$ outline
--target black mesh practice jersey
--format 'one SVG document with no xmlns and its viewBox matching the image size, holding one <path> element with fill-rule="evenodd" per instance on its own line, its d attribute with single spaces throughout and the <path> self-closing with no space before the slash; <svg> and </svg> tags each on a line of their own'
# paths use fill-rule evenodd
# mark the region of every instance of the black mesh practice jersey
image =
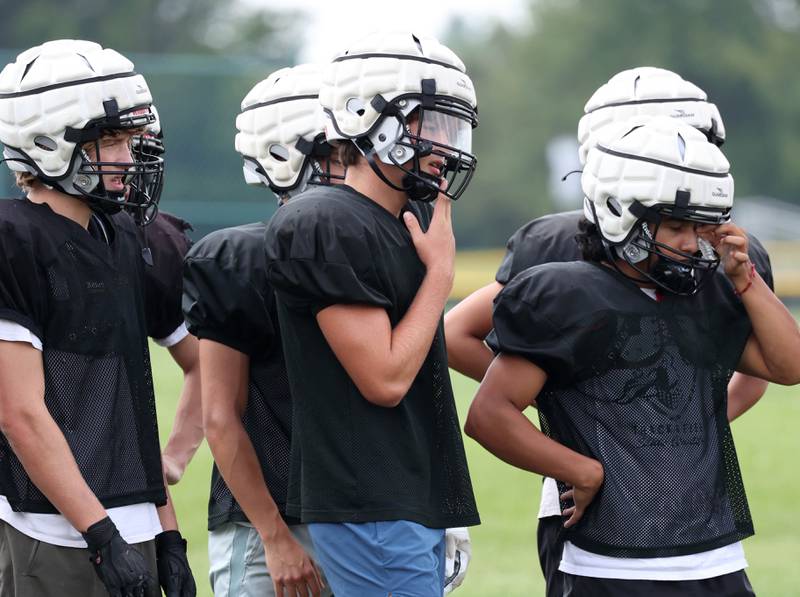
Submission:
<svg viewBox="0 0 800 597">
<path fill-rule="evenodd" d="M 159 212 L 154 221 L 144 228 L 136 227 L 144 251 L 150 253 L 144 255 L 145 263 L 145 299 L 147 330 L 149 336 L 155 339 L 163 339 L 173 333 L 184 321 L 181 307 L 182 271 L 184 258 L 192 243 L 187 235 L 187 231 L 193 229 L 189 223 L 169 213 Z"/>
<path fill-rule="evenodd" d="M 314 314 L 332 304 L 361 304 L 384 308 L 395 327 L 407 311 L 426 273 L 403 221 L 348 186 L 311 189 L 279 209 L 267 227 L 266 242 L 268 276 L 278 295 L 278 312 L 295 409 L 292 466 L 290 477 L 288 511 L 306 522 L 362 522 L 405 519 L 434 528 L 475 525 L 479 522 L 448 372 L 443 330 L 441 322 L 427 357 L 404 399 L 394 408 L 379 407 L 366 400 L 336 358 L 320 330 Z M 425 229 L 430 219 L 430 206 L 412 203 L 408 205 Z"/>
<path fill-rule="evenodd" d="M 578 224 L 584 213 L 578 210 L 547 215 L 530 221 L 515 232 L 507 241 L 507 250 L 495 277 L 498 283 L 505 285 L 516 275 L 528 268 L 545 263 L 582 260 L 581 254 L 575 236 L 579 233 Z M 770 260 L 767 251 L 756 237 L 748 233 L 750 257 L 760 275 L 773 291 L 774 283 Z M 719 274 L 725 275 L 720 269 Z"/>
<path fill-rule="evenodd" d="M 155 406 L 144 313 L 143 278 L 144 263 L 133 220 L 125 214 L 97 216 L 103 223 L 102 227 L 94 219 L 89 231 L 72 221 L 53 212 L 48 205 L 22 200 L 0 201 L 0 318 L 23 325 L 41 339 L 45 386 L 44 403 L 64 435 L 86 483 L 106 508 L 153 501 L 159 506 L 167 501 L 162 476 Z M 0 435 L 0 490 L 15 511 L 53 513 L 57 511 L 31 481 L 4 436 Z"/>
<path fill-rule="evenodd" d="M 606 481 L 580 522 L 568 532 L 567 538 L 583 549 L 615 557 L 656 557 L 696 553 L 727 545 L 754 533 L 726 411 L 727 385 L 752 330 L 746 313 L 727 278 L 716 275 L 696 296 L 684 297 L 666 294 L 659 303 L 644 294 L 639 287 L 611 268 L 586 261 L 537 265 L 512 279 L 495 301 L 494 330 L 487 341 L 494 350 L 525 357 L 546 371 L 548 380 L 536 400 L 543 432 L 568 447 L 603 463 Z"/>
<path fill-rule="evenodd" d="M 276 504 L 288 523 L 298 523 L 297 519 L 285 516 L 286 497 L 290 456 L 292 405 L 276 313 L 274 294 L 266 279 L 264 245 L 265 223 L 254 223 L 211 233 L 192 247 L 185 261 L 183 301 L 186 321 L 190 331 L 199 338 L 212 340 L 248 355 L 250 360 L 248 398 L 242 421 L 257 454 L 267 486 Z M 215 465 L 212 474 L 209 508 L 209 530 L 227 522 L 248 521 Z"/>
</svg>

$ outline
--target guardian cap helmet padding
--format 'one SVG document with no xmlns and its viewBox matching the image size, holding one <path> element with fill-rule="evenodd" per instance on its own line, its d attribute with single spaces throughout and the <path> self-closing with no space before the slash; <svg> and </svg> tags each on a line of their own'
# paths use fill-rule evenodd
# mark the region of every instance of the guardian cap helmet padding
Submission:
<svg viewBox="0 0 800 597">
<path fill-rule="evenodd" d="M 293 196 L 305 190 L 308 184 L 329 184 L 332 177 L 329 164 L 333 149 L 326 141 L 324 136 L 325 118 L 318 100 L 322 68 L 314 64 L 304 64 L 278 70 L 254 86 L 241 103 L 241 111 L 236 120 L 238 132 L 235 138 L 235 148 L 244 158 L 244 179 L 250 184 L 268 186 L 280 199 Z"/>
<path fill-rule="evenodd" d="M 707 242 L 698 237 L 699 252 L 691 256 L 656 241 L 655 237 L 661 220 L 665 217 L 705 224 L 720 224 L 729 220 L 733 201 L 734 185 L 727 160 L 718 147 L 710 143 L 699 130 L 667 117 L 657 117 L 641 123 L 631 122 L 618 126 L 606 136 L 603 143 L 589 150 L 581 181 L 585 199 L 585 216 L 598 227 L 611 264 L 622 258 L 646 279 L 676 294 L 694 294 L 718 265 L 719 258 Z M 648 271 L 639 265 L 652 255 L 657 256 Z"/>
<path fill-rule="evenodd" d="M 320 101 L 329 119 L 325 133 L 329 140 L 350 140 L 366 158 L 376 175 L 394 189 L 405 191 L 411 199 L 431 201 L 438 196 L 442 177 L 449 183 L 443 194 L 457 200 L 467 187 L 478 163 L 471 147 L 472 129 L 477 126 L 477 103 L 473 85 L 461 60 L 449 49 L 431 37 L 420 37 L 408 32 L 371 33 L 334 58 L 324 73 Z M 405 173 L 401 187 L 389 181 L 377 166 L 376 160 L 401 168 Z M 430 155 L 441 157 L 441 177 L 432 176 L 421 169 L 420 159 Z"/>
<path fill-rule="evenodd" d="M 44 183 L 68 194 L 80 197 L 95 208 L 115 213 L 136 194 L 107 192 L 99 174 L 124 176 L 127 184 L 142 186 L 141 177 L 161 175 L 163 164 L 159 159 L 147 164 L 139 162 L 103 162 L 99 140 L 107 132 L 145 127 L 155 121 L 150 109 L 152 98 L 145 79 L 133 70 L 133 64 L 114 50 L 104 49 L 94 42 L 74 40 L 55 40 L 30 49 L 22 53 L 0 73 L 0 141 L 4 146 L 4 158 L 12 170 L 31 173 Z M 92 160 L 83 147 L 94 142 L 96 154 Z"/>
<path fill-rule="evenodd" d="M 619 72 L 594 93 L 585 105 L 585 115 L 580 119 L 578 128 L 579 157 L 583 165 L 590 148 L 596 144 L 602 142 L 603 137 L 617 122 L 623 122 L 633 117 L 669 116 L 702 131 L 710 142 L 721 147 L 725 139 L 725 129 L 716 105 L 707 101 L 707 94 L 697 86 L 685 80 L 672 71 L 653 67 L 640 67 Z"/>
</svg>

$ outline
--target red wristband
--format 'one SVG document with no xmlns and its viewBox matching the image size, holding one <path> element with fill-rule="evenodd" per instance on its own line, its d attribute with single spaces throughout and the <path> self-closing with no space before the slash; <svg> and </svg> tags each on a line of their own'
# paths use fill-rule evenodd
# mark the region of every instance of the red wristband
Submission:
<svg viewBox="0 0 800 597">
<path fill-rule="evenodd" d="M 749 276 L 749 280 L 745 287 L 740 291 L 734 287 L 734 295 L 741 297 L 746 291 L 750 289 L 753 283 L 754 279 L 756 275 L 756 271 L 754 263 L 751 262 L 751 264 Z"/>
</svg>

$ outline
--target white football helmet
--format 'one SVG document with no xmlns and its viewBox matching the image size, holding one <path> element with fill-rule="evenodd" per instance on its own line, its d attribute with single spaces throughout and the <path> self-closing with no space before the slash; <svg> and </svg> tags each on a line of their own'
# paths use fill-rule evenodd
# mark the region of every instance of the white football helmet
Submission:
<svg viewBox="0 0 800 597">
<path fill-rule="evenodd" d="M 152 99 L 145 79 L 133 70 L 133 64 L 114 50 L 104 49 L 94 42 L 74 40 L 55 40 L 32 48 L 22 53 L 0 73 L 0 141 L 4 146 L 4 159 L 12 170 L 31 173 L 45 184 L 81 198 L 97 208 L 113 212 L 135 199 L 136 193 L 112 193 L 105 190 L 100 174 L 124 175 L 131 186 L 145 175 L 159 175 L 163 168 L 161 161 L 145 165 L 138 162 L 103 162 L 98 139 L 108 130 L 145 127 L 155 119 L 150 110 Z M 96 159 L 91 161 L 83 147 L 88 143 L 95 143 Z"/>
<path fill-rule="evenodd" d="M 333 149 L 326 141 L 324 135 L 325 118 L 318 100 L 322 68 L 314 64 L 303 64 L 278 70 L 254 86 L 241 103 L 241 111 L 236 120 L 238 132 L 235 138 L 235 148 L 244 158 L 243 172 L 247 184 L 268 186 L 281 200 L 303 192 L 309 184 L 329 184 L 332 178 L 343 178 L 331 175 L 329 159 Z"/>
<path fill-rule="evenodd" d="M 604 135 L 617 123 L 636 117 L 668 116 L 701 130 L 711 142 L 721 147 L 725 139 L 725 131 L 722 119 L 716 105 L 707 101 L 707 94 L 697 86 L 685 80 L 672 71 L 653 67 L 639 67 L 623 71 L 615 75 L 592 95 L 586 104 L 578 127 L 579 157 L 581 164 L 585 163 L 589 149 L 602 140 Z"/>
<path fill-rule="evenodd" d="M 409 32 L 371 33 L 336 56 L 325 72 L 320 93 L 320 101 L 329 119 L 326 129 L 327 140 L 350 140 L 367 159 L 376 175 L 393 188 L 407 192 L 411 199 L 433 201 L 440 191 L 441 178 L 449 181 L 444 195 L 456 200 L 463 194 L 477 166 L 477 159 L 471 152 L 472 129 L 477 126 L 477 103 L 474 88 L 462 61 L 449 49 L 433 38 L 417 36 Z M 406 173 L 401 187 L 389 181 L 377 166 L 376 160 L 399 167 Z M 441 177 L 433 176 L 420 170 L 420 158 L 429 155 L 442 157 Z M 408 118 L 416 110 L 418 115 L 413 131 L 408 124 Z"/>
<path fill-rule="evenodd" d="M 657 228 L 663 217 L 686 220 L 703 224 L 720 224 L 729 220 L 733 202 L 734 186 L 728 161 L 717 146 L 708 142 L 706 136 L 695 128 L 668 117 L 655 117 L 641 123 L 631 122 L 618 125 L 606 135 L 603 142 L 590 149 L 581 179 L 585 199 L 585 217 L 597 226 L 612 263 L 617 259 L 623 259 L 649 280 L 674 293 L 694 294 L 720 261 L 709 244 L 698 238 L 699 254 L 683 254 L 656 241 L 648 223 Z M 652 255 L 658 256 L 656 264 L 647 271 L 637 265 Z M 663 254 L 662 249 L 681 254 L 681 260 Z"/>
</svg>

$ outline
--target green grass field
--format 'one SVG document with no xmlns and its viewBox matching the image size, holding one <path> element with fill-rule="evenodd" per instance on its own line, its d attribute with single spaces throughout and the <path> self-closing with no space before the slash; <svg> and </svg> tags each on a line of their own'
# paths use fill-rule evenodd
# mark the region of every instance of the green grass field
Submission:
<svg viewBox="0 0 800 597">
<path fill-rule="evenodd" d="M 800 455 L 800 389 L 772 386 L 760 403 L 733 425 L 737 447 L 757 534 L 744 542 L 750 566 L 748 573 L 757 594 L 768 597 L 791 597 L 800 595 L 800 467 L 795 459 Z M 465 584 L 455 593 L 461 597 L 543 595 L 543 583 L 536 554 L 536 523 L 540 486 L 539 477 L 515 469 L 499 461 L 470 439 L 465 438 L 471 473 L 483 524 L 472 530 L 473 558 Z M 206 519 L 211 460 L 210 453 L 205 443 L 190 465 L 184 478 L 172 491 L 183 533 L 189 541 L 190 558 L 198 585 L 198 596 L 209 597 Z M 162 442 L 166 440 L 171 425 L 181 381 L 180 373 L 165 351 L 153 345 L 152 352 Z M 463 420 L 477 384 L 454 373 L 453 377 L 460 414 Z"/>
</svg>

